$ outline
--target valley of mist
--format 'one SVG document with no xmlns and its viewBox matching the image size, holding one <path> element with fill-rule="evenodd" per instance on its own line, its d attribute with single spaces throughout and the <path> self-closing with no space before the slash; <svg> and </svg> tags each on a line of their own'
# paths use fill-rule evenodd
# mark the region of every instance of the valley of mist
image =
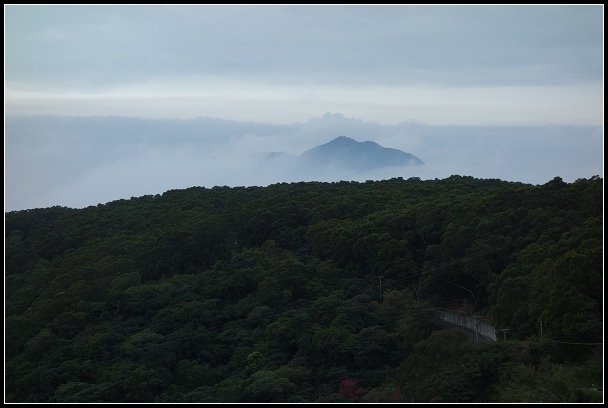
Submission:
<svg viewBox="0 0 608 408">
<path fill-rule="evenodd" d="M 395 177 L 431 179 L 460 175 L 542 184 L 558 176 L 569 182 L 598 175 L 603 177 L 603 132 L 600 126 L 493 126 L 433 125 L 416 122 L 382 124 L 346 117 L 338 113 L 328 113 L 302 123 L 282 124 L 255 123 L 204 117 L 189 119 L 152 119 L 112 116 L 8 115 L 5 124 L 5 212 L 58 205 L 79 208 L 119 199 L 196 186 L 265 186 L 274 183 L 304 181 L 377 180 Z M 425 164 L 405 167 L 387 167 L 370 171 L 355 171 L 342 168 L 320 171 L 296 169 L 286 160 L 267 160 L 270 151 L 296 155 L 339 137 L 346 136 L 361 142 L 374 141 L 384 147 L 397 149 L 418 156 Z"/>
</svg>

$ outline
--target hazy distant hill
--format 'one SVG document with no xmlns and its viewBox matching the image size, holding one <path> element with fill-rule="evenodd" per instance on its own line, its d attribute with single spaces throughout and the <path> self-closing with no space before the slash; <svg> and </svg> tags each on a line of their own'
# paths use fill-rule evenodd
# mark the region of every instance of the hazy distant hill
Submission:
<svg viewBox="0 0 608 408">
<path fill-rule="evenodd" d="M 393 167 L 411 165 L 419 165 L 424 163 L 419 158 L 409 153 L 396 149 L 383 147 L 376 143 L 371 141 L 359 142 L 351 138 L 343 136 L 340 136 L 335 139 L 325 144 L 313 148 L 300 155 L 301 159 L 311 164 L 324 166 L 335 165 L 359 171 L 369 170 L 386 167 Z"/>
<path fill-rule="evenodd" d="M 271 152 L 266 157 L 272 160 L 292 160 L 300 170 L 311 169 L 321 170 L 326 169 L 351 171 L 356 172 L 366 171 L 388 167 L 397 167 L 423 164 L 422 160 L 412 154 L 396 149 L 383 147 L 376 143 L 371 141 L 360 142 L 345 136 L 339 136 L 330 142 L 317 146 L 296 156 L 289 155 L 278 152 Z"/>
</svg>

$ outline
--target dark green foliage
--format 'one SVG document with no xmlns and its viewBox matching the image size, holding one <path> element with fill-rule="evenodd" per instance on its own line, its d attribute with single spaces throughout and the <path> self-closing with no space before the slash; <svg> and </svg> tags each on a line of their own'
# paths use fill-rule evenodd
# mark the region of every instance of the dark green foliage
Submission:
<svg viewBox="0 0 608 408">
<path fill-rule="evenodd" d="M 487 392 L 491 385 L 496 382 L 499 364 L 502 357 L 499 348 L 501 343 L 471 343 L 464 334 L 458 331 L 450 330 L 434 332 L 428 339 L 417 344 L 397 372 L 402 394 L 412 402 L 469 402 L 487 400 Z"/>
<path fill-rule="evenodd" d="M 444 180 L 394 179 L 378 182 L 300 183 L 242 188 L 192 188 L 114 202 L 78 210 L 58 207 L 5 213 L 6 401 L 13 402 L 354 402 L 597 401 L 602 376 L 593 347 L 566 343 L 597 343 L 603 341 L 603 300 L 602 179 L 595 177 L 565 184 L 559 177 L 541 186 L 455 176 Z M 463 309 L 493 317 L 497 328 L 510 328 L 508 341 L 478 344 L 455 331 L 438 331 L 430 306 Z M 377 275 L 384 276 L 381 304 Z M 543 321 L 543 342 L 538 338 Z"/>
</svg>

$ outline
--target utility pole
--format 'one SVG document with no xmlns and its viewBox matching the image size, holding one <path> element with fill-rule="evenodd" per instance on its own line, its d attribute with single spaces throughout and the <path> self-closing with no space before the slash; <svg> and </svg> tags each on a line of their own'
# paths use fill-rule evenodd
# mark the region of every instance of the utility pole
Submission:
<svg viewBox="0 0 608 408">
<path fill-rule="evenodd" d="M 417 284 L 413 284 L 413 289 L 415 297 L 415 301 L 417 304 L 420 303 L 420 297 L 418 289 L 416 285 Z"/>
<path fill-rule="evenodd" d="M 382 289 L 382 278 L 385 276 L 377 276 L 379 279 L 379 301 L 381 304 L 383 300 Z"/>
<path fill-rule="evenodd" d="M 479 324 L 479 317 L 478 315 L 474 315 L 473 317 L 475 320 L 476 326 L 475 324 L 476 330 L 476 341 L 479 342 L 479 332 L 478 328 Z"/>
</svg>

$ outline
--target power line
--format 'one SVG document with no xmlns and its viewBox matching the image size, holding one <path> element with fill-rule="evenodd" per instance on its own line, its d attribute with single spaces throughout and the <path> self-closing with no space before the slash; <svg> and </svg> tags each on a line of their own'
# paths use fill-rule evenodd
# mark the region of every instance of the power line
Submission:
<svg viewBox="0 0 608 408">
<path fill-rule="evenodd" d="M 566 344 L 581 345 L 588 345 L 593 346 L 597 345 L 601 345 L 605 344 L 603 342 L 597 343 L 593 343 L 575 342 L 569 342 L 554 340 L 550 339 L 550 341 Z"/>
</svg>

